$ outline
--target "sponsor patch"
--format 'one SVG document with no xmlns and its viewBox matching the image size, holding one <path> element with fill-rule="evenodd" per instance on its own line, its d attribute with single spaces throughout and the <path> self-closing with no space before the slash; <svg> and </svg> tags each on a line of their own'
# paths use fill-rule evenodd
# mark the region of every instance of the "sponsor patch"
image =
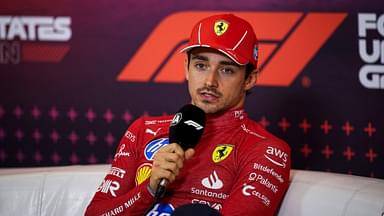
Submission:
<svg viewBox="0 0 384 216">
<path fill-rule="evenodd" d="M 164 146 L 169 144 L 169 139 L 167 138 L 162 138 L 154 140 L 147 144 L 147 145 L 144 150 L 144 155 L 146 159 L 152 161 L 155 154 L 160 148 Z"/>
<path fill-rule="evenodd" d="M 263 176 L 263 175 L 255 173 L 256 172 L 251 172 L 249 175 L 249 179 L 250 181 L 254 181 L 259 183 L 269 189 L 274 193 L 277 193 L 278 191 L 278 186 L 273 184 L 268 178 Z"/>
<path fill-rule="evenodd" d="M 253 135 L 258 137 L 262 139 L 265 139 L 265 137 L 256 133 L 257 132 L 251 131 L 251 130 L 247 128 L 245 124 L 242 124 L 241 127 L 245 132 Z"/>
<path fill-rule="evenodd" d="M 267 151 L 266 149 L 266 154 L 264 154 L 264 157 L 270 161 L 272 163 L 276 165 L 284 168 L 286 167 L 286 163 L 288 158 L 288 154 L 284 152 L 279 149 L 274 147 L 268 146 Z"/>
<path fill-rule="evenodd" d="M 212 154 L 212 158 L 213 162 L 218 163 L 222 161 L 228 157 L 231 153 L 234 147 L 233 145 L 227 144 L 221 144 L 223 145 L 218 145 L 214 150 Z"/>
<path fill-rule="evenodd" d="M 182 113 L 176 113 L 172 120 L 171 125 L 171 126 L 175 126 L 176 125 L 181 121 L 182 117 Z"/>
<path fill-rule="evenodd" d="M 221 179 L 218 176 L 215 170 L 211 173 L 209 177 L 204 178 L 201 182 L 204 187 L 211 189 L 221 189 L 223 187 L 223 183 Z"/>
<path fill-rule="evenodd" d="M 227 30 L 229 26 L 229 23 L 227 21 L 223 20 L 219 20 L 215 22 L 214 27 L 214 31 L 217 36 L 220 36 L 224 34 Z"/>
<path fill-rule="evenodd" d="M 192 203 L 204 204 L 210 206 L 210 207 L 219 211 L 221 210 L 222 206 L 222 204 L 221 203 L 204 200 L 194 199 L 193 198 Z"/>
<path fill-rule="evenodd" d="M 237 110 L 239 111 L 235 111 L 234 116 L 235 114 L 235 118 L 243 119 L 244 118 L 244 114 L 243 110 Z"/>
<path fill-rule="evenodd" d="M 280 183 L 284 183 L 284 180 L 281 174 L 277 173 L 274 169 L 264 165 L 262 165 L 258 163 L 254 163 L 253 168 L 253 169 L 261 171 L 269 174 L 276 178 Z"/>
<path fill-rule="evenodd" d="M 269 206 L 270 204 L 270 199 L 266 196 L 260 192 L 255 189 L 257 188 L 251 185 L 248 185 L 244 184 L 243 187 L 242 191 L 243 195 L 247 197 L 252 196 L 254 196 L 261 200 L 262 202 L 265 206 Z"/>
<path fill-rule="evenodd" d="M 154 136 L 158 135 L 157 134 L 161 129 L 162 128 L 158 128 L 156 131 L 151 130 L 153 129 L 147 128 L 146 127 L 145 133 L 152 134 Z"/>
<path fill-rule="evenodd" d="M 121 179 L 125 177 L 124 176 L 126 172 L 126 171 L 120 168 L 116 167 L 111 167 L 110 172 L 108 174 L 121 178 Z"/>
<path fill-rule="evenodd" d="M 130 153 L 125 151 L 125 146 L 127 145 L 123 144 L 122 144 L 119 149 L 119 151 L 115 154 L 114 159 L 115 160 L 119 158 L 120 157 L 129 157 L 130 155 Z"/>
<path fill-rule="evenodd" d="M 158 204 L 160 203 L 156 204 L 150 212 L 148 212 L 147 216 L 171 216 L 171 215 L 174 211 L 174 207 L 170 204 Z"/>
<path fill-rule="evenodd" d="M 109 193 L 114 197 L 116 197 L 117 196 L 115 192 L 119 190 L 120 186 L 119 182 L 107 179 L 105 180 L 103 180 L 103 181 L 99 187 L 98 187 L 97 191 L 100 192 L 108 194 Z"/>
<path fill-rule="evenodd" d="M 125 134 L 125 137 L 131 141 L 131 142 L 135 142 L 136 141 L 136 137 L 131 131 L 127 130 Z"/>
<path fill-rule="evenodd" d="M 159 124 L 167 123 L 172 121 L 172 119 L 167 119 L 165 120 L 147 120 L 143 123 L 146 125 L 150 125 Z"/>
<path fill-rule="evenodd" d="M 229 195 L 222 192 L 213 192 L 206 189 L 201 189 L 193 187 L 191 189 L 191 193 L 194 194 L 201 196 L 210 197 L 210 198 L 223 199 L 223 200 L 227 198 L 228 198 Z"/>
<path fill-rule="evenodd" d="M 135 177 L 136 186 L 140 185 L 142 183 L 149 178 L 151 174 L 152 164 L 148 163 L 143 163 L 145 164 L 140 165 L 137 170 L 136 173 L 136 179 Z"/>
</svg>

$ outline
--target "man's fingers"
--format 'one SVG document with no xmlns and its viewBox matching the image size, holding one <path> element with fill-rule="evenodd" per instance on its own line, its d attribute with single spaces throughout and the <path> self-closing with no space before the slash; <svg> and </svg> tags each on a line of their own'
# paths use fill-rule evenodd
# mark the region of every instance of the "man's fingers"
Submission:
<svg viewBox="0 0 384 216">
<path fill-rule="evenodd" d="M 177 168 L 182 168 L 183 166 L 184 157 L 176 154 L 174 153 L 169 153 L 159 152 L 159 153 L 155 155 L 154 162 L 154 164 L 162 164 L 173 163 L 177 165 Z"/>
<path fill-rule="evenodd" d="M 159 181 L 163 178 L 167 179 L 170 183 L 174 181 L 180 170 L 183 166 L 184 158 L 185 157 L 183 149 L 176 143 L 172 143 L 163 147 L 155 154 L 153 162 L 152 173 L 150 179 L 150 187 L 155 190 Z"/>
<path fill-rule="evenodd" d="M 170 182 L 173 182 L 174 181 L 176 177 L 175 173 L 167 169 L 162 169 L 159 173 L 159 179 L 165 178 L 166 179 Z"/>
<path fill-rule="evenodd" d="M 188 160 L 192 158 L 195 153 L 195 150 L 192 148 L 190 148 L 186 150 L 184 156 L 185 154 L 185 159 Z"/>
<path fill-rule="evenodd" d="M 176 154 L 169 154 L 171 155 L 166 155 L 168 156 L 164 159 L 168 162 L 171 163 L 175 163 L 177 166 L 177 168 L 182 168 L 183 166 L 184 157 Z"/>
<path fill-rule="evenodd" d="M 180 170 L 183 166 L 184 160 L 192 158 L 195 153 L 195 150 L 191 148 L 184 151 L 177 143 L 173 143 L 163 147 L 155 154 L 153 163 L 152 172 L 150 180 L 150 184 L 151 188 L 155 190 L 158 184 L 161 179 L 167 179 L 169 183 L 173 182 L 179 174 Z"/>
<path fill-rule="evenodd" d="M 162 169 L 160 169 L 156 171 L 156 174 L 154 173 L 153 172 L 150 181 L 150 186 L 154 192 L 155 190 L 156 192 L 157 188 L 158 184 L 160 183 L 161 179 L 167 179 L 169 183 L 170 182 L 173 182 L 175 180 L 176 176 L 174 173 L 168 170 Z"/>
<path fill-rule="evenodd" d="M 174 153 L 178 155 L 184 159 L 184 150 L 180 147 L 181 146 L 175 143 L 171 143 L 173 144 L 170 144 L 160 149 L 159 152 L 165 152 Z"/>
<path fill-rule="evenodd" d="M 180 168 L 179 167 L 178 163 L 174 162 L 171 162 L 165 159 L 161 159 L 163 160 L 154 161 L 153 163 L 153 167 L 156 168 L 161 169 L 168 170 L 172 172 L 176 172 L 175 171 Z"/>
</svg>

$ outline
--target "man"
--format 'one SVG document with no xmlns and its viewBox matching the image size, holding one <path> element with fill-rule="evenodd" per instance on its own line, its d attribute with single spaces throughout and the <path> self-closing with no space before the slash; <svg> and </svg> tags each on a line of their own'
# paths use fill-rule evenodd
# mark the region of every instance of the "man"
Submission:
<svg viewBox="0 0 384 216">
<path fill-rule="evenodd" d="M 243 108 L 247 92 L 255 85 L 257 75 L 257 40 L 251 25 L 244 20 L 231 14 L 220 14 L 203 19 L 193 28 L 189 42 L 182 52 L 186 53 L 185 64 L 185 72 L 192 103 L 202 109 L 206 114 L 206 126 L 202 137 L 196 147 L 185 151 L 176 143 L 168 144 L 168 130 L 173 116 L 157 117 L 141 117 L 129 127 L 119 145 L 111 168 L 87 209 L 86 215 L 142 215 L 146 212 L 150 215 L 170 215 L 177 207 L 192 203 L 205 204 L 225 215 L 273 215 L 278 207 L 288 186 L 290 167 L 290 148 L 286 143 L 270 134 L 255 122 L 249 119 Z M 163 178 L 168 180 L 167 192 L 156 205 L 152 206 L 155 192 L 159 183 Z"/>
</svg>

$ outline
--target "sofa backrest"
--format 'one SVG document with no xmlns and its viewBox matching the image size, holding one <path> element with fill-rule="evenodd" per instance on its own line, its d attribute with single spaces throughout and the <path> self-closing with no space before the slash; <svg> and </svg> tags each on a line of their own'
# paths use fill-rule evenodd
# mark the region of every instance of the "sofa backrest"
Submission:
<svg viewBox="0 0 384 216">
<path fill-rule="evenodd" d="M 0 169 L 0 215 L 46 216 L 57 215 L 83 215 L 85 209 L 105 175 L 109 169 L 110 165 L 88 165 L 84 166 L 75 166 L 39 168 Z M 291 170 L 290 186 L 279 209 L 278 216 L 340 216 L 344 215 L 353 216 L 384 216 L 384 180 L 350 175 L 298 170 Z"/>
</svg>

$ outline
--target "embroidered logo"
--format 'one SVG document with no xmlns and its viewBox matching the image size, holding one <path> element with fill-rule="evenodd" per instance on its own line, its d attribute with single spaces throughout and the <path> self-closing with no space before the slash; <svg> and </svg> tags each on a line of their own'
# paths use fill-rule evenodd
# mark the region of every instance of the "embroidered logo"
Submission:
<svg viewBox="0 0 384 216">
<path fill-rule="evenodd" d="M 234 147 L 233 145 L 227 144 L 221 144 L 223 145 L 218 145 L 214 150 L 212 154 L 212 158 L 213 162 L 218 163 L 222 161 L 228 157 L 231 153 Z"/>
<path fill-rule="evenodd" d="M 219 179 L 219 178 L 215 170 L 211 173 L 209 177 L 204 178 L 201 182 L 204 187 L 211 189 L 221 189 L 223 187 L 223 183 L 221 179 Z"/>
<path fill-rule="evenodd" d="M 214 26 L 214 30 L 216 35 L 219 36 L 223 35 L 227 30 L 229 26 L 228 22 L 227 22 L 223 20 L 219 20 L 215 22 Z"/>
<path fill-rule="evenodd" d="M 136 186 L 140 185 L 142 183 L 149 178 L 151 174 L 152 164 L 148 163 L 143 163 L 145 164 L 140 165 L 136 172 L 136 179 L 135 177 Z"/>
</svg>

